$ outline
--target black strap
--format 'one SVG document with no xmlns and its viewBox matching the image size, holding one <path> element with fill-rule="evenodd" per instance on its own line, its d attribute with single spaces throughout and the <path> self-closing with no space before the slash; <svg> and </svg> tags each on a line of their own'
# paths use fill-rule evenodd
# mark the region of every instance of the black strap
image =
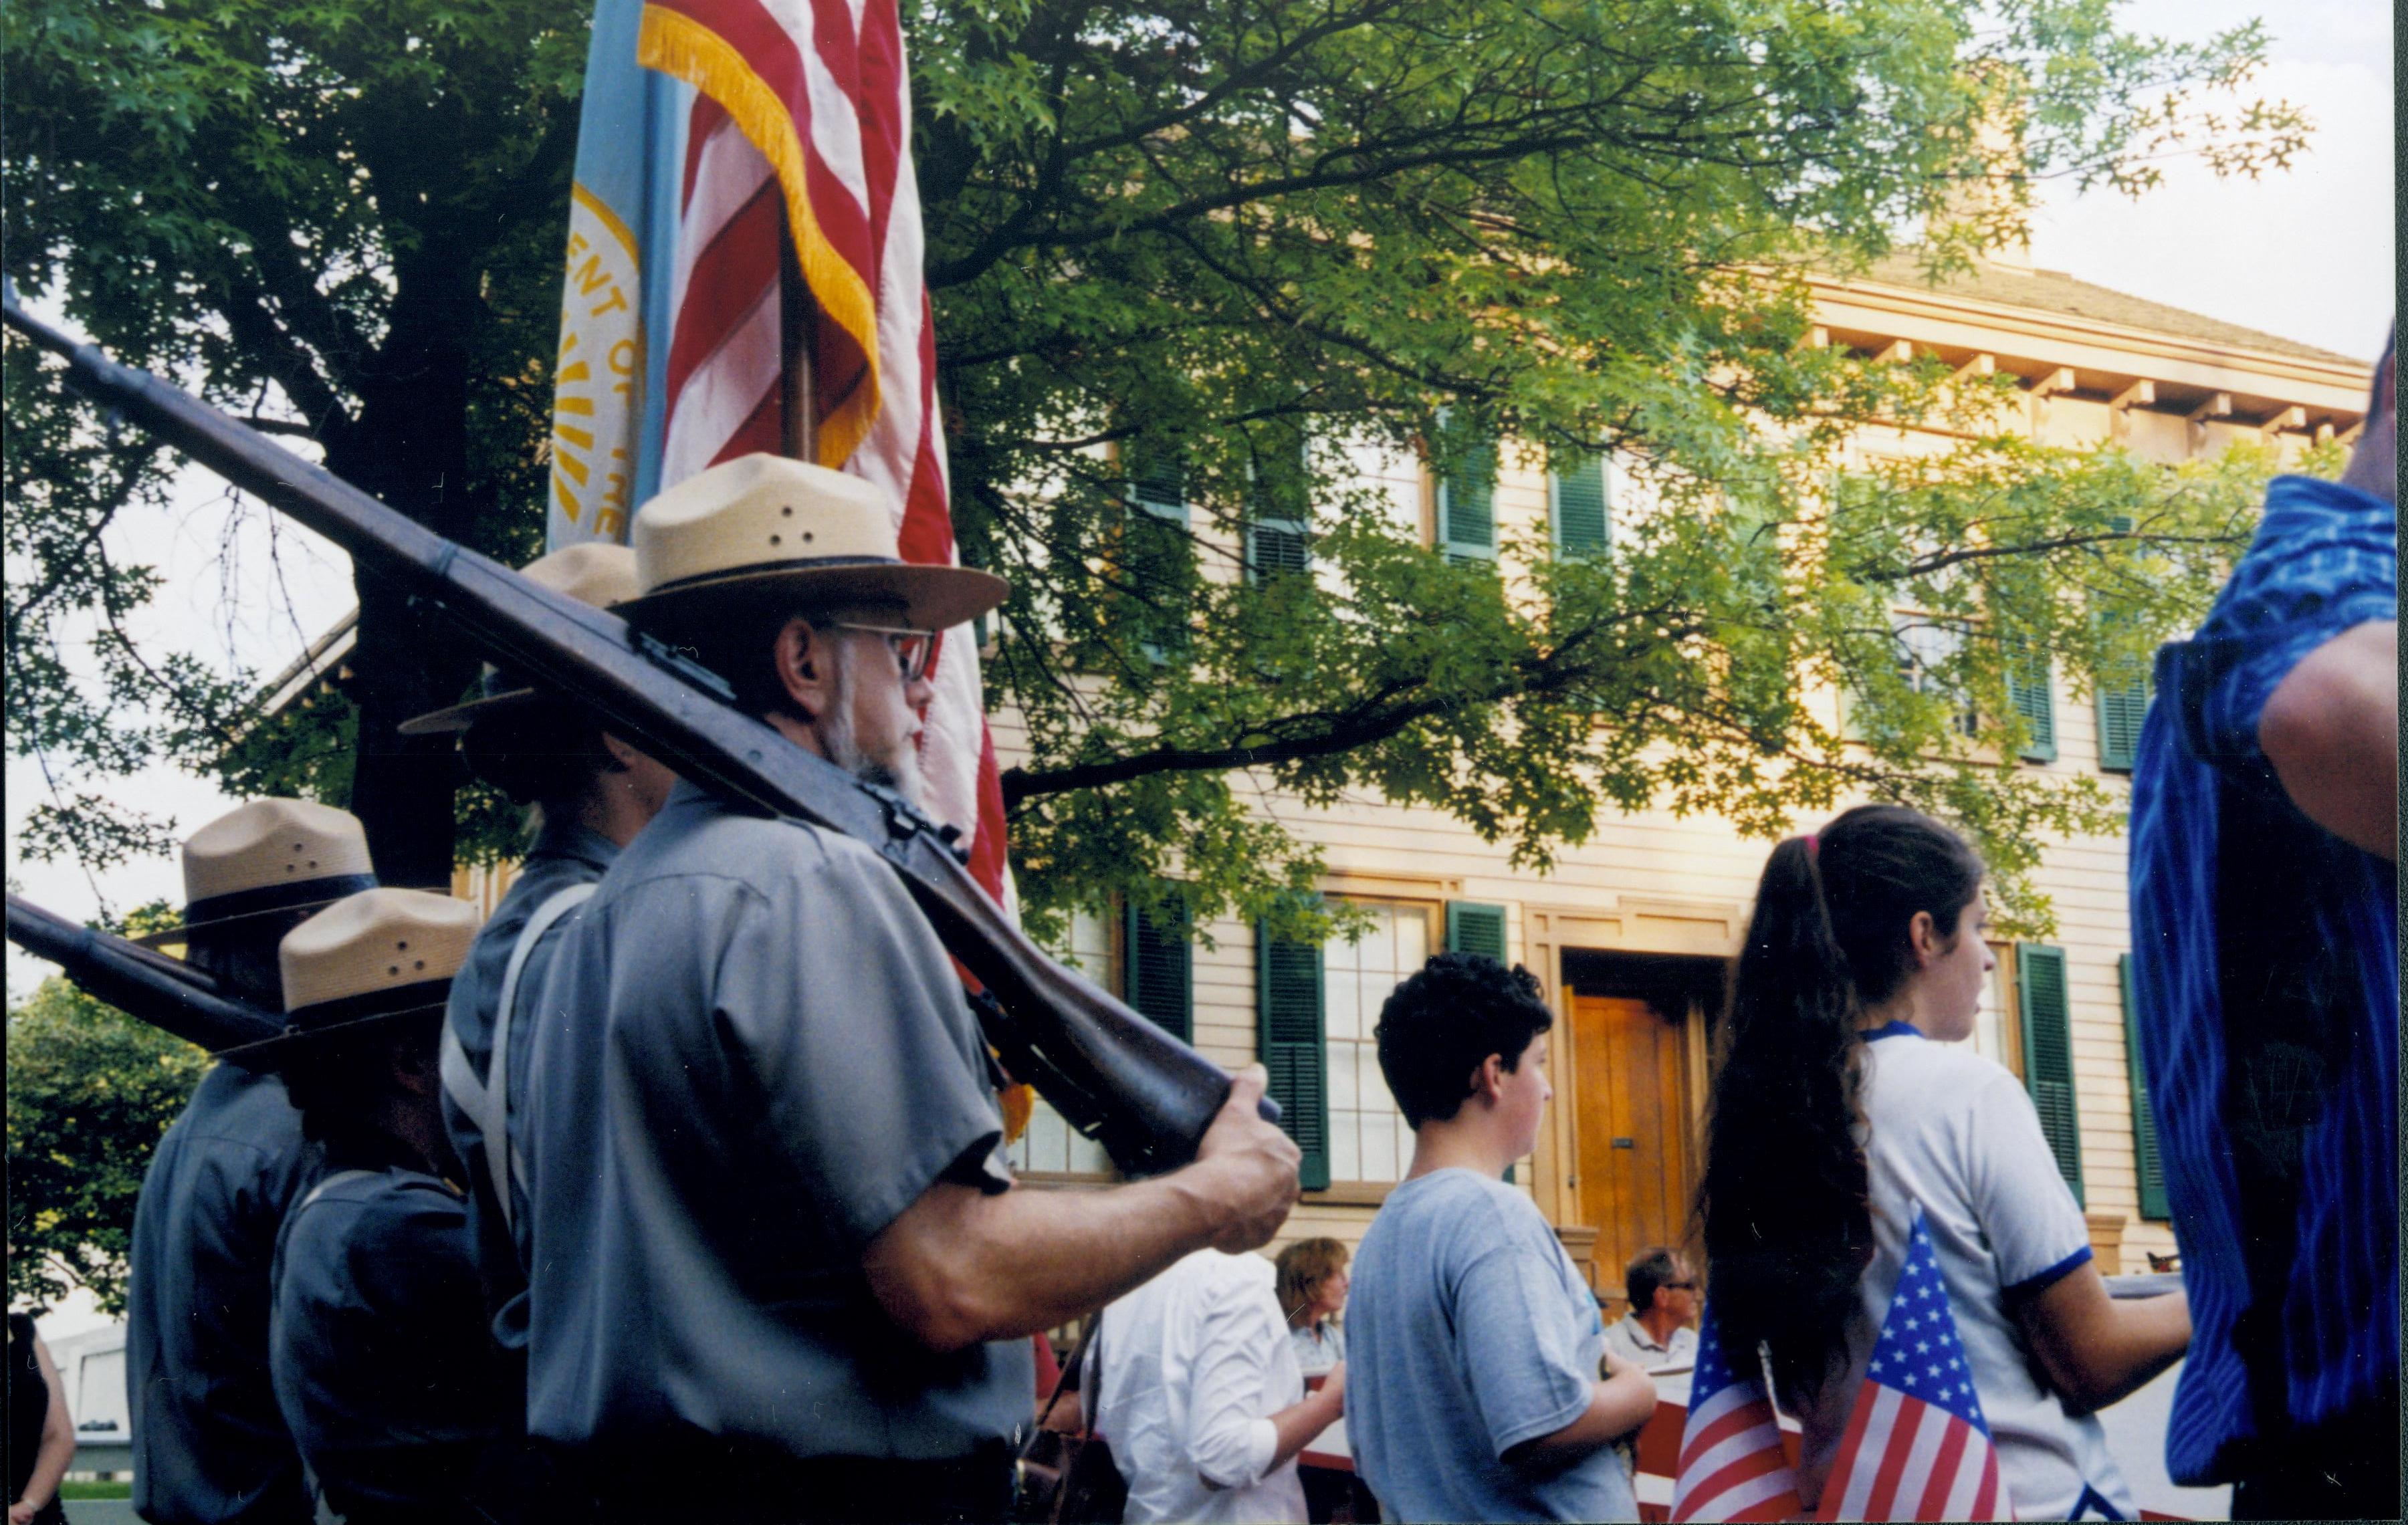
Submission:
<svg viewBox="0 0 2408 1525">
<path fill-rule="evenodd" d="M 1024 1461 L 1028 1459 L 1069 1379 L 1093 1346 L 1099 1352 L 1096 1376 L 1082 1386 L 1082 1429 L 1092 1435 L 1096 1412 L 1092 1400 L 1100 1386 L 1099 1339 L 1103 1312 L 1098 1308 L 1068 1359 L 1060 1366 L 1056 1381 L 1029 1434 L 1019 1448 L 1016 1460 Z"/>
</svg>

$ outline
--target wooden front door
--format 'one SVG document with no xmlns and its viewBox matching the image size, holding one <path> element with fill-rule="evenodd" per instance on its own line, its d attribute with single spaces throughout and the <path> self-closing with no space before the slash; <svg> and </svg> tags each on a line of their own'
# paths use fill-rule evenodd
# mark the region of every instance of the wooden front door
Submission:
<svg viewBox="0 0 2408 1525">
<path fill-rule="evenodd" d="M 1618 1296 L 1624 1266 L 1641 1250 L 1656 1245 L 1681 1245 L 1685 1230 L 1693 1180 L 1689 1158 L 1689 1113 L 1684 1090 L 1685 1020 L 1669 1019 L 1642 1000 L 1575 994 L 1571 998 L 1579 1195 L 1583 1220 L 1598 1228 L 1595 1260 L 1599 1290 Z"/>
</svg>

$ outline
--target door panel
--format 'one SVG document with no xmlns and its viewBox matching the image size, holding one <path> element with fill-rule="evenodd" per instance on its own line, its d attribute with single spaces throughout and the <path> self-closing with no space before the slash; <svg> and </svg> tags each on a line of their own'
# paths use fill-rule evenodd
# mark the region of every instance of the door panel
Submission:
<svg viewBox="0 0 2408 1525">
<path fill-rule="evenodd" d="M 1650 1245 L 1680 1245 L 1685 1227 L 1690 1189 L 1688 1111 L 1682 1088 L 1686 1021 L 1667 1019 L 1641 1000 L 1574 994 L 1571 999 L 1573 1042 L 1576 1047 L 1577 1132 L 1582 1219 L 1599 1228 L 1596 1258 L 1601 1290 L 1617 1293 L 1623 1265 Z"/>
</svg>

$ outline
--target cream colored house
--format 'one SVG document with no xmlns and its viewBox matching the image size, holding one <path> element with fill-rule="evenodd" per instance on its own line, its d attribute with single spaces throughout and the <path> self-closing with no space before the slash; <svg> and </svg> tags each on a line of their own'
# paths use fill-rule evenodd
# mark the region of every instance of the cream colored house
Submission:
<svg viewBox="0 0 2408 1525">
<path fill-rule="evenodd" d="M 1326 1233 L 1354 1242 L 1410 1162 L 1411 1139 L 1379 1075 L 1370 1032 L 1384 996 L 1430 953 L 1452 946 L 1489 951 L 1531 968 L 1557 1010 L 1554 1103 L 1536 1150 L 1514 1173 L 1603 1291 L 1619 1299 L 1622 1265 L 1641 1247 L 1684 1238 L 1713 1021 L 1767 848 L 1715 821 L 1649 811 L 1612 820 L 1545 876 L 1512 867 L 1506 851 L 1440 813 L 1363 797 L 1326 810 L 1263 793 L 1260 805 L 1326 851 L 1325 892 L 1368 908 L 1375 929 L 1356 944 L 1262 946 L 1249 923 L 1219 920 L 1192 943 L 1121 918 L 1080 918 L 1070 951 L 1092 976 L 1231 1068 L 1263 1058 L 1308 1160 L 1308 1189 L 1282 1240 Z M 2118 440 L 2144 458 L 2172 463 L 2250 438 L 2292 455 L 2318 437 L 2352 438 L 2361 422 L 2372 367 L 2356 360 L 2082 282 L 2009 255 L 1934 290 L 1902 256 L 1855 280 L 1816 280 L 1816 341 L 2018 379 L 2023 426 L 2051 444 Z M 2147 1270 L 2144 1255 L 2175 1251 L 2128 1037 L 2126 847 L 2120 836 L 2050 843 L 2037 879 L 2056 905 L 2058 934 L 2048 945 L 1994 944 L 1999 964 L 1972 1045 L 2023 1076 L 2089 1217 L 2102 1270 Z M 1569 483 L 1506 449 L 1486 515 L 1462 512 L 1415 462 L 1360 458 L 1362 483 L 1384 493 L 1400 526 L 1463 554 L 1489 553 L 1519 534 L 1594 546 L 1636 498 L 1617 470 Z M 2024 702 L 2049 743 L 2017 766 L 2095 774 L 2123 788 L 2145 695 L 2077 702 L 2061 682 Z M 1108 1160 L 1041 1105 L 1014 1152 L 1032 1184 L 1071 1189 L 1112 1179 Z M 349 626 L 334 631 L 275 686 L 287 704 L 340 669 Z M 1867 428 L 1850 448 L 1865 461 L 1942 449 L 1936 432 Z M 454 892 L 493 905 L 509 881 L 509 871 L 462 870 Z M 998 758 L 1007 768 L 1026 754 L 1018 715 L 995 717 Z M 1256 557 L 1301 556 L 1273 527 Z"/>
<path fill-rule="evenodd" d="M 1369 1033 L 1383 1000 L 1429 953 L 1453 945 L 1498 953 L 1539 976 L 1557 1011 L 1554 1104 L 1534 1155 L 1514 1173 L 1603 1290 L 1618 1297 L 1622 1264 L 1642 1247 L 1683 1238 L 1708 1066 L 1708 1031 L 1767 848 L 1714 821 L 1646 812 L 1612 820 L 1545 876 L 1511 867 L 1506 852 L 1444 815 L 1364 797 L 1324 810 L 1267 794 L 1262 806 L 1326 852 L 1326 892 L 1369 908 L 1376 930 L 1356 944 L 1259 946 L 1254 927 L 1232 919 L 1206 926 L 1210 948 L 1119 919 L 1082 919 L 1072 949 L 1092 975 L 1228 1066 L 1264 1059 L 1308 1161 L 1308 1191 L 1283 1233 L 1356 1239 L 1410 1160 L 1411 1140 L 1380 1077 Z M 2292 454 L 2316 437 L 2350 436 L 2360 424 L 2371 368 L 2357 361 L 1997 258 L 1936 291 L 1901 257 L 1858 279 L 1816 281 L 1816 341 L 2018 378 L 2024 426 L 2052 444 L 2119 440 L 2143 458 L 2172 462 L 2258 438 Z M 2050 843 L 2037 881 L 2055 902 L 2059 933 L 2048 945 L 2005 945 L 1973 1045 L 2024 1077 L 2088 1214 L 2103 1270 L 2137 1270 L 2174 1249 L 2128 1033 L 2126 845 L 2119 836 Z M 1506 449 L 1488 515 L 1463 512 L 1412 462 L 1364 460 L 1361 470 L 1427 542 L 1477 554 L 1518 534 L 1607 538 L 1628 486 L 1618 474 L 1562 482 Z M 2145 697 L 2132 693 L 2077 703 L 2061 681 L 2024 704 L 2046 743 L 2019 766 L 2126 777 Z M 1031 1180 L 1067 1185 L 1110 1178 L 1102 1154 L 1041 1107 L 1017 1151 Z M 1863 458 L 1914 455 L 1945 443 L 1932 433 L 1868 428 L 1850 447 Z M 1016 715 L 997 717 L 996 743 L 1006 767 L 1024 753 Z"/>
</svg>

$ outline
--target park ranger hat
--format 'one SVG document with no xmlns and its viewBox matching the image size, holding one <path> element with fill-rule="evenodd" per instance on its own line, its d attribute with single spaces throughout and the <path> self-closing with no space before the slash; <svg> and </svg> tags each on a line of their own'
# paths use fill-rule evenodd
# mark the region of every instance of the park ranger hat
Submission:
<svg viewBox="0 0 2408 1525">
<path fill-rule="evenodd" d="M 222 1056 L 254 1068 L 272 1067 L 323 1046 L 327 1040 L 418 1014 L 442 1011 L 453 976 L 466 962 L 482 919 L 471 903 L 423 891 L 378 887 L 337 901 L 291 931 L 279 947 L 286 1029 L 280 1036 L 227 1049 Z"/>
<path fill-rule="evenodd" d="M 626 547 L 608 542 L 590 542 L 563 549 L 541 557 L 521 569 L 521 575 L 540 586 L 597 607 L 609 608 L 634 597 L 638 591 L 636 553 Z M 483 670 L 480 698 L 405 720 L 398 729 L 404 736 L 460 732 L 491 716 L 527 709 L 546 695 L 524 680 L 488 664 Z"/>
<path fill-rule="evenodd" d="M 712 467 L 649 499 L 634 518 L 632 536 L 641 594 L 618 611 L 638 625 L 693 630 L 696 621 L 723 618 L 731 602 L 775 594 L 797 608 L 860 602 L 897 604 L 912 627 L 941 632 L 999 606 L 1009 591 L 1008 582 L 991 573 L 955 566 L 910 564 L 900 557 L 896 519 L 884 491 L 867 480 L 822 466 L 765 453 L 752 453 Z"/>
<path fill-rule="evenodd" d="M 376 884 L 364 828 L 351 813 L 310 801 L 274 797 L 250 802 L 200 828 L 182 846 L 185 909 L 182 926 L 134 939 L 150 947 L 182 944 L 194 930 L 222 927 L 258 917 L 326 905 Z"/>
</svg>

